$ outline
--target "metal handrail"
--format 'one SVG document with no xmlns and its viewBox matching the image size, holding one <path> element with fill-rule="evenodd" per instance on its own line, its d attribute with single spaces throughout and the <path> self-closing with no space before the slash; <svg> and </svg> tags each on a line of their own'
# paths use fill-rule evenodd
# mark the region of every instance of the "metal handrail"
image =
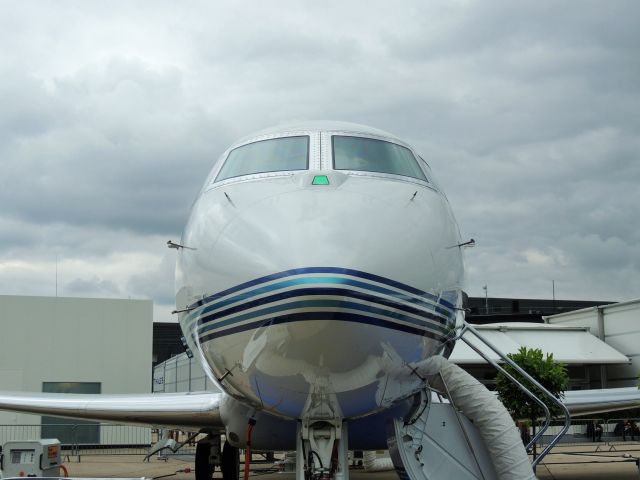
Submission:
<svg viewBox="0 0 640 480">
<path fill-rule="evenodd" d="M 564 412 L 564 425 L 560 432 L 550 441 L 546 448 L 542 450 L 537 458 L 533 460 L 532 465 L 534 469 L 547 454 L 559 441 L 562 436 L 568 431 L 571 421 L 571 417 L 569 412 L 565 405 L 534 378 L 480 334 L 470 324 L 463 320 L 463 324 L 457 337 L 463 341 L 471 348 L 489 363 L 505 375 L 517 386 L 538 404 L 543 404 L 546 417 L 545 425 L 534 438 L 528 446 L 532 445 L 548 428 L 551 420 L 551 416 L 548 407 L 535 395 L 522 384 L 495 362 L 473 345 L 468 339 L 464 338 L 464 334 L 468 331 L 470 332 L 483 343 L 497 354 L 502 360 L 513 368 L 522 376 L 536 387 Z"/>
<path fill-rule="evenodd" d="M 543 426 L 539 429 L 537 434 L 532 438 L 525 448 L 528 450 L 533 444 L 539 440 L 550 425 L 551 415 L 547 405 L 521 383 L 501 366 L 487 356 L 474 345 L 469 343 L 466 339 L 461 339 L 471 348 L 495 368 L 502 373 L 513 383 L 540 406 L 543 410 L 545 415 L 545 421 Z"/>
</svg>

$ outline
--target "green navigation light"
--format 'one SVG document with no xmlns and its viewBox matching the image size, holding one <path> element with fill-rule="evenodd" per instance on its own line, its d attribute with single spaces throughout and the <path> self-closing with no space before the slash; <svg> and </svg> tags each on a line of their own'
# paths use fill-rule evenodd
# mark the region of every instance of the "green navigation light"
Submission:
<svg viewBox="0 0 640 480">
<path fill-rule="evenodd" d="M 313 177 L 312 185 L 329 185 L 330 183 L 328 177 L 325 175 L 317 175 Z"/>
</svg>

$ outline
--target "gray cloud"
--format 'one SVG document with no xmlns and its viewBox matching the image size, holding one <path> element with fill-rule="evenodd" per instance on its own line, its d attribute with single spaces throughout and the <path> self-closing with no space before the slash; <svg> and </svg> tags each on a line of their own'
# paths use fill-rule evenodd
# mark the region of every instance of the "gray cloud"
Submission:
<svg viewBox="0 0 640 480">
<path fill-rule="evenodd" d="M 173 250 L 163 255 L 158 264 L 150 265 L 148 269 L 144 271 L 131 276 L 128 281 L 126 287 L 127 291 L 136 292 L 138 295 L 157 300 L 161 304 L 166 305 L 170 305 L 175 302 L 174 281 L 174 271 L 176 254 Z"/>
<path fill-rule="evenodd" d="M 75 296 L 97 296 L 101 297 L 105 296 L 122 295 L 122 293 L 116 284 L 111 281 L 102 279 L 96 275 L 89 278 L 75 279 L 65 285 L 65 291 L 68 295 Z"/>
<path fill-rule="evenodd" d="M 4 150 L 4 174 L 1 181 L 0 202 L 13 205 L 8 215 L 37 222 L 61 222 L 125 227 L 135 231 L 157 233 L 181 229 L 191 201 L 214 160 L 213 152 L 222 150 L 229 139 L 224 136 L 224 128 L 197 107 L 180 104 L 180 76 L 174 71 L 154 72 L 140 62 L 112 59 L 101 72 L 82 72 L 71 78 L 57 79 L 47 97 L 51 101 L 30 105 L 24 117 L 17 120 L 11 112 L 20 110 L 24 100 L 7 98 L 7 104 L 15 103 L 3 123 L 8 123 L 21 130 L 7 132 L 15 141 Z M 42 87 L 34 82 L 24 84 L 20 78 L 6 78 L 5 84 L 20 84 L 25 98 L 42 96 Z M 47 121 L 58 116 L 57 105 L 74 105 L 63 109 L 64 123 Z M 25 134 L 30 136 L 29 141 L 20 141 Z"/>
<path fill-rule="evenodd" d="M 463 234 L 478 239 L 478 247 L 468 251 L 469 293 L 479 295 L 485 283 L 493 296 L 549 296 L 551 279 L 557 280 L 559 297 L 614 299 L 637 297 L 640 286 L 640 230 L 637 226 L 640 136 L 640 79 L 638 3 L 629 1 L 603 6 L 600 2 L 537 3 L 417 2 L 392 5 L 387 2 L 302 4 L 296 3 L 239 5 L 234 2 L 193 2 L 188 10 L 164 1 L 117 5 L 65 2 L 27 2 L 0 6 L 0 289 L 2 293 L 50 294 L 56 254 L 60 260 L 62 294 L 152 297 L 164 312 L 172 297 L 172 259 L 163 242 L 180 234 L 191 202 L 216 158 L 234 138 L 273 124 L 313 118 L 355 121 L 388 130 L 414 143 L 433 167 L 456 212 Z"/>
</svg>

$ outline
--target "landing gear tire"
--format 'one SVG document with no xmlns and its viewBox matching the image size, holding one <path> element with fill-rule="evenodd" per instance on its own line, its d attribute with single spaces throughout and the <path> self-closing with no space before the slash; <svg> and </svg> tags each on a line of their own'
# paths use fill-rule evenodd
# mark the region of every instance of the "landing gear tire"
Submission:
<svg viewBox="0 0 640 480">
<path fill-rule="evenodd" d="M 222 451 L 221 462 L 221 469 L 223 480 L 239 480 L 240 472 L 240 466 L 239 449 L 226 442 L 225 443 Z"/>
<path fill-rule="evenodd" d="M 195 480 L 211 480 L 213 476 L 214 466 L 210 463 L 211 447 L 211 443 L 207 442 L 199 442 L 196 447 L 195 466 Z"/>
</svg>

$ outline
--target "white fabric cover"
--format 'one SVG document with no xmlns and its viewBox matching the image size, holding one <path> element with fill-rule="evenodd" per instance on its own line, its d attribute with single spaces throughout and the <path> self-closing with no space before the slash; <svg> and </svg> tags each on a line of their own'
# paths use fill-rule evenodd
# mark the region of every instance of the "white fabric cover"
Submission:
<svg viewBox="0 0 640 480">
<path fill-rule="evenodd" d="M 444 390 L 441 379 L 435 374 L 439 372 L 446 383 L 453 403 L 479 430 L 486 445 L 499 480 L 536 480 L 531 464 L 521 439 L 519 432 L 507 410 L 495 395 L 474 378 L 459 367 L 441 356 L 437 356 L 422 362 L 418 369 L 419 373 L 424 376 L 434 376 L 431 385 L 440 390 Z"/>
<path fill-rule="evenodd" d="M 365 471 L 370 472 L 386 471 L 395 470 L 395 468 L 390 457 L 384 457 L 378 458 L 376 451 L 363 451 L 363 467 Z"/>
</svg>

